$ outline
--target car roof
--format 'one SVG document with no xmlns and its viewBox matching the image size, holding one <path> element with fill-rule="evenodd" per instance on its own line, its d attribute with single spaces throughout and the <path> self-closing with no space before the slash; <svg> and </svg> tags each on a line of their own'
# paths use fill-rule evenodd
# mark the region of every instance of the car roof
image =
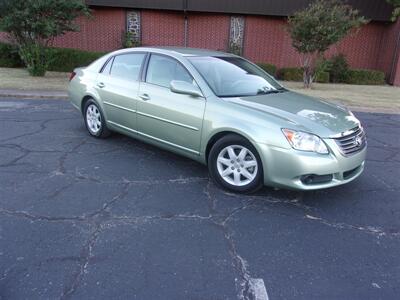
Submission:
<svg viewBox="0 0 400 300">
<path fill-rule="evenodd" d="M 195 48 L 175 47 L 170 47 L 166 46 L 164 47 L 151 47 L 151 48 L 175 52 L 180 54 L 184 56 L 233 56 L 232 54 L 219 51 L 205 49 Z"/>
<path fill-rule="evenodd" d="M 164 46 L 162 47 L 140 47 L 128 48 L 117 51 L 116 53 L 121 53 L 133 51 L 147 51 L 152 52 L 152 51 L 160 53 L 171 54 L 176 54 L 181 55 L 186 57 L 191 56 L 198 56 L 202 57 L 211 56 L 236 56 L 232 54 L 219 51 L 204 49 L 196 48 L 174 47 Z"/>
</svg>

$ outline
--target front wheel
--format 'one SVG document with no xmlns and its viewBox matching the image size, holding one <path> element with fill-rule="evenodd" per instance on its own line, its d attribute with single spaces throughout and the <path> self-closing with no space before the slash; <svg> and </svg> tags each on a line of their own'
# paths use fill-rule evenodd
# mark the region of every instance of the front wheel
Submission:
<svg viewBox="0 0 400 300">
<path fill-rule="evenodd" d="M 256 150 L 252 144 L 244 138 L 240 136 L 231 134 L 224 137 L 217 141 L 213 146 L 209 154 L 208 163 L 209 171 L 212 178 L 223 187 L 235 192 L 247 193 L 254 192 L 263 186 L 263 170 L 261 160 Z"/>
</svg>

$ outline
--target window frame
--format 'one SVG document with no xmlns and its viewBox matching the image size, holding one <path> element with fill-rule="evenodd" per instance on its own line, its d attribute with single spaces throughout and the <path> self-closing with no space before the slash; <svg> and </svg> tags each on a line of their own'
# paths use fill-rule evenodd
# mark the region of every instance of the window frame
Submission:
<svg viewBox="0 0 400 300">
<path fill-rule="evenodd" d="M 256 67 L 258 70 L 265 74 L 273 80 L 278 83 L 279 86 L 286 91 L 288 91 L 289 90 L 279 83 L 279 82 L 275 77 L 271 75 L 256 64 L 249 60 L 243 57 L 238 57 L 241 59 Z M 216 94 L 214 90 L 210 85 L 203 75 L 192 62 L 193 61 L 188 60 L 190 64 L 194 67 L 199 74 L 199 75 L 205 83 L 215 97 L 223 98 L 227 96 L 220 96 Z M 220 56 L 215 55 L 211 55 L 209 56 L 203 56 L 206 57 L 215 57 L 213 58 L 225 57 L 224 55 Z M 204 57 L 202 56 L 193 56 L 196 57 Z"/>
<path fill-rule="evenodd" d="M 106 75 L 108 75 L 109 77 L 112 67 L 115 56 L 110 56 L 112 57 L 109 57 L 103 65 L 99 72 L 100 73 Z M 111 66 L 110 64 L 110 69 L 108 73 L 109 74 L 104 73 L 104 71 L 107 67 L 110 62 Z"/>
<path fill-rule="evenodd" d="M 148 69 L 150 60 L 153 55 L 156 56 L 163 56 L 168 58 L 172 60 L 181 65 L 181 66 L 192 78 L 196 85 L 200 90 L 203 93 L 201 89 L 194 76 L 193 75 L 184 64 L 172 56 L 161 53 L 150 52 L 148 55 L 141 79 L 141 81 L 147 84 L 149 84 L 160 87 L 170 90 L 170 87 L 167 87 L 153 83 L 149 82 L 146 80 L 147 78 Z"/>
<path fill-rule="evenodd" d="M 143 60 L 142 60 L 140 68 L 139 73 L 136 79 L 133 79 L 133 81 L 137 81 L 140 82 L 141 80 L 145 64 L 147 61 L 149 54 L 148 52 L 142 51 L 130 51 L 130 52 L 115 54 L 108 58 L 98 73 L 112 77 L 111 74 L 112 68 L 116 57 L 118 56 L 134 54 L 144 54 Z M 106 68 L 108 64 L 112 59 L 110 70 L 108 74 L 103 73 L 103 72 Z M 114 76 L 113 78 L 121 79 L 123 80 L 132 81 L 132 80 Z"/>
</svg>

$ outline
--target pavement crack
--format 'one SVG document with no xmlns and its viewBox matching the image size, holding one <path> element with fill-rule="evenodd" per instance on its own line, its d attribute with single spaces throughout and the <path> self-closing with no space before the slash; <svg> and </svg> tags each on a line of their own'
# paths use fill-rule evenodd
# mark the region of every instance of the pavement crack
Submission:
<svg viewBox="0 0 400 300">
<path fill-rule="evenodd" d="M 239 253 L 237 249 L 236 243 L 233 237 L 234 233 L 228 224 L 233 217 L 239 213 L 253 206 L 258 199 L 253 197 L 247 198 L 242 205 L 233 209 L 222 217 L 224 218 L 219 222 L 216 220 L 218 216 L 216 209 L 215 199 L 212 195 L 209 186 L 204 191 L 209 200 L 209 205 L 210 217 L 214 218 L 213 222 L 221 231 L 228 247 L 228 250 L 232 260 L 232 264 L 238 275 L 235 281 L 238 300 L 267 300 L 268 298 L 263 279 L 257 278 L 252 278 L 249 270 L 249 266 L 247 262 Z M 232 196 L 242 199 L 242 195 L 233 194 Z"/>
<path fill-rule="evenodd" d="M 257 299 L 254 293 L 254 288 L 252 288 L 252 278 L 250 274 L 249 267 L 247 261 L 238 253 L 235 241 L 234 240 L 232 231 L 229 228 L 225 223 L 215 223 L 221 230 L 223 234 L 225 240 L 228 246 L 230 256 L 231 256 L 233 266 L 238 274 L 238 278 L 235 279 L 235 281 L 237 292 L 237 296 L 239 300 L 253 300 Z"/>
<path fill-rule="evenodd" d="M 59 120 L 57 119 L 50 119 L 42 121 L 39 125 L 39 127 L 37 130 L 27 133 L 22 134 L 15 136 L 3 139 L 0 140 L 0 142 L 6 142 L 8 141 L 17 139 L 22 137 L 29 136 L 40 133 L 40 132 L 44 131 L 47 127 L 47 123 L 51 122 L 52 121 Z"/>
<path fill-rule="evenodd" d="M 369 234 L 371 234 L 378 237 L 384 236 L 388 236 L 399 237 L 400 235 L 400 230 L 393 230 L 390 232 L 385 231 L 381 228 L 373 226 L 359 226 L 345 223 L 341 222 L 330 222 L 320 217 L 313 216 L 308 214 L 307 214 L 303 217 L 310 220 L 315 221 L 327 226 L 338 229 L 347 229 L 360 231 Z"/>
<path fill-rule="evenodd" d="M 110 216 L 108 223 L 112 225 L 116 223 L 129 224 L 141 224 L 152 221 L 180 221 L 193 220 L 198 221 L 211 220 L 212 216 L 205 216 L 194 214 L 166 214 L 162 215 L 142 216 Z"/>
<path fill-rule="evenodd" d="M 64 153 L 59 157 L 58 162 L 58 167 L 56 171 L 55 172 L 56 175 L 62 175 L 66 174 L 65 162 L 68 157 L 71 153 L 73 153 L 87 142 L 86 139 L 82 139 L 78 144 L 74 146 L 71 150 Z"/>
<path fill-rule="evenodd" d="M 93 249 L 98 238 L 102 230 L 102 224 L 97 224 L 94 231 L 89 237 L 81 251 L 80 255 L 79 260 L 80 261 L 79 266 L 73 275 L 71 280 L 69 284 L 65 286 L 61 295 L 59 299 L 68 299 L 75 293 L 76 289 L 80 286 L 84 276 L 87 272 L 87 269 L 91 260 L 94 256 Z"/>
<path fill-rule="evenodd" d="M 42 215 L 37 215 L 24 211 L 18 211 L 8 210 L 0 208 L 0 214 L 16 217 L 23 218 L 33 221 L 39 221 L 60 222 L 68 222 L 85 221 L 89 221 L 84 217 L 79 216 L 69 217 L 57 217 Z"/>
</svg>

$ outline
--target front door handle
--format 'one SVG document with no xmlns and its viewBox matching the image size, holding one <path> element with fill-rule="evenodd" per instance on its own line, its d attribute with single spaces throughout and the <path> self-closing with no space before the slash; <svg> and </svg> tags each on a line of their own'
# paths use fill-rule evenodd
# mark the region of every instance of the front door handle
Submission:
<svg viewBox="0 0 400 300">
<path fill-rule="evenodd" d="M 142 94 L 139 96 L 142 100 L 147 101 L 151 99 L 149 95 L 145 93 L 143 94 Z"/>
<path fill-rule="evenodd" d="M 97 86 L 100 88 L 104 88 L 105 86 L 106 85 L 102 82 L 98 82 L 100 83 L 97 83 Z"/>
</svg>

